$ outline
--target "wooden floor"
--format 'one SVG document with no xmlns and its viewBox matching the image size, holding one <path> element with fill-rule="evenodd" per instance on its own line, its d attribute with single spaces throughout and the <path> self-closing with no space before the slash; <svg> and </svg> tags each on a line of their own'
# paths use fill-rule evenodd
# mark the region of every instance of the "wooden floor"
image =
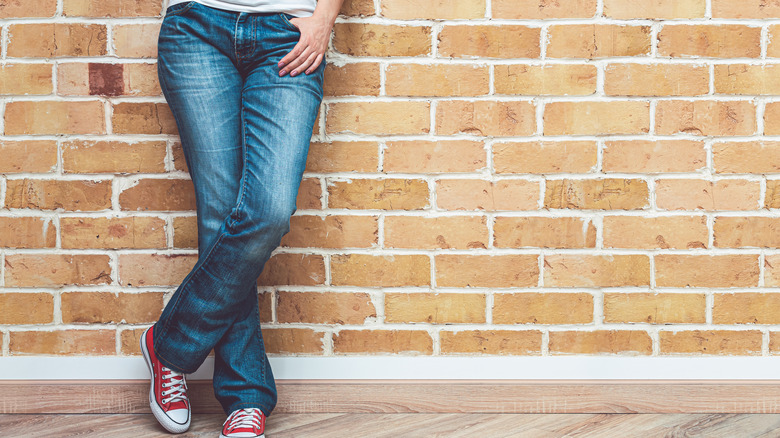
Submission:
<svg viewBox="0 0 780 438">
<path fill-rule="evenodd" d="M 346 438 L 453 437 L 486 438 L 520 437 L 527 438 L 577 437 L 618 438 L 686 437 L 729 438 L 780 437 L 780 414 L 422 414 L 362 414 L 358 413 L 310 414 L 287 414 L 279 413 L 267 418 L 266 438 Z M 202 437 L 217 438 L 224 416 L 216 414 L 194 415 L 190 432 L 173 436 L 162 429 L 151 414 L 2 414 L 0 418 L 0 434 L 3 438 L 28 437 L 71 437 L 75 436 L 116 438 L 161 437 Z"/>
</svg>

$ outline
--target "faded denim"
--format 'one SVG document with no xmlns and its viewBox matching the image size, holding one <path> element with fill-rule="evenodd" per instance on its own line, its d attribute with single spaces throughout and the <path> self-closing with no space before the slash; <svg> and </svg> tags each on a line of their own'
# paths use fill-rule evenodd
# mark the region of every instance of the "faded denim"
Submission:
<svg viewBox="0 0 780 438">
<path fill-rule="evenodd" d="M 324 60 L 313 73 L 279 77 L 277 62 L 293 49 L 301 34 L 289 20 L 294 16 L 284 13 L 249 13 L 218 9 L 192 1 L 170 5 L 161 26 L 158 43 L 158 74 L 162 90 L 176 120 L 186 161 L 196 192 L 199 260 L 170 299 L 154 329 L 154 350 L 162 364 L 183 374 L 196 371 L 213 348 L 216 356 L 213 383 L 216 397 L 227 414 L 239 408 L 257 407 L 269 417 L 277 402 L 277 390 L 261 332 L 256 282 L 271 254 L 290 229 L 290 217 L 296 210 L 296 199 L 306 163 L 313 127 L 322 98 Z"/>
</svg>

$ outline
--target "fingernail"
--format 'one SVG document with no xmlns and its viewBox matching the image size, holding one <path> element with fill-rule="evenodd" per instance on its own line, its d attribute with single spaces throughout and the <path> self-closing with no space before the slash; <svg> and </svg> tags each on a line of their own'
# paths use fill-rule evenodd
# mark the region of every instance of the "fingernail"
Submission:
<svg viewBox="0 0 780 438">
<path fill-rule="evenodd" d="M 280 73 L 280 75 L 282 75 L 286 74 L 286 71 L 285 70 L 281 70 Z"/>
<path fill-rule="evenodd" d="M 280 66 L 278 67 L 283 67 L 285 65 L 284 62 L 280 62 L 278 65 Z"/>
<path fill-rule="evenodd" d="M 291 73 L 291 74 L 289 75 L 294 76 L 298 73 L 294 71 L 292 72 Z"/>
</svg>

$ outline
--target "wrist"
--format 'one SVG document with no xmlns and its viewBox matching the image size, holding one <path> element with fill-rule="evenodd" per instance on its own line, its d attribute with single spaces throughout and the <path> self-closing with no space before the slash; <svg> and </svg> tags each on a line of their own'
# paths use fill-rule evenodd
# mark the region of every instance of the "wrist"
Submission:
<svg viewBox="0 0 780 438">
<path fill-rule="evenodd" d="M 313 13 L 313 17 L 326 23 L 332 28 L 338 15 L 338 11 L 333 12 L 329 11 L 322 10 L 322 8 L 315 8 L 315 10 Z"/>
</svg>

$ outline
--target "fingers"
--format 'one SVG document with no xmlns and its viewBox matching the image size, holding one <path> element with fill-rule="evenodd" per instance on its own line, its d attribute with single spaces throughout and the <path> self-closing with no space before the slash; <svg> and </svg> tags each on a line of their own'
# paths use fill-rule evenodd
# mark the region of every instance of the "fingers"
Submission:
<svg viewBox="0 0 780 438">
<path fill-rule="evenodd" d="M 309 74 L 316 70 L 317 68 L 320 64 L 324 56 L 322 53 L 318 53 L 310 68 L 304 73 Z"/>
<path fill-rule="evenodd" d="M 299 41 L 288 54 L 287 54 L 279 61 L 278 66 L 281 68 L 286 66 L 301 55 L 304 51 L 306 47 L 302 41 Z M 290 71 L 290 67 L 280 71 L 280 76 Z"/>
<path fill-rule="evenodd" d="M 309 47 L 306 47 L 301 53 L 279 72 L 282 77 L 285 73 L 290 72 L 291 76 L 295 76 L 298 72 L 297 68 L 307 60 L 311 51 Z"/>
<path fill-rule="evenodd" d="M 308 56 L 307 59 L 294 70 L 291 72 L 291 76 L 295 76 L 309 67 L 317 56 L 319 56 L 317 52 L 312 51 Z"/>
</svg>

